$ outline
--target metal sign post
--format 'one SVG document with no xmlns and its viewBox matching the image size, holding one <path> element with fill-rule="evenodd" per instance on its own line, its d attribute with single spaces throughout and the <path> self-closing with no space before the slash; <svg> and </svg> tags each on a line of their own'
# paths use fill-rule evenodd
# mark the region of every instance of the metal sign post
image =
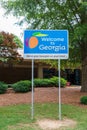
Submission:
<svg viewBox="0 0 87 130">
<path fill-rule="evenodd" d="M 34 59 L 32 59 L 32 97 L 31 101 L 32 99 L 31 103 L 32 101 L 31 112 L 31 119 L 35 118 L 34 117 Z"/>
<path fill-rule="evenodd" d="M 60 76 L 61 78 L 60 73 L 60 58 L 58 61 L 58 77 L 59 77 L 58 81 L 59 93 L 58 91 L 59 99 L 59 120 L 61 120 L 61 85 Z"/>
</svg>

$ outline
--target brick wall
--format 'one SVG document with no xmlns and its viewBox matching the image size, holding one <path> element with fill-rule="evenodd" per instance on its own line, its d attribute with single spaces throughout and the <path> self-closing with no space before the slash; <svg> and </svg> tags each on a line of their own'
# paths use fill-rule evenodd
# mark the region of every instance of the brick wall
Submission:
<svg viewBox="0 0 87 130">
<path fill-rule="evenodd" d="M 21 80 L 29 80 L 27 79 L 31 80 L 31 68 L 24 68 L 10 67 L 0 67 L 0 81 L 3 81 L 10 84 L 10 83 L 14 83 Z M 35 79 L 37 76 L 37 70 L 35 67 L 34 74 Z"/>
</svg>

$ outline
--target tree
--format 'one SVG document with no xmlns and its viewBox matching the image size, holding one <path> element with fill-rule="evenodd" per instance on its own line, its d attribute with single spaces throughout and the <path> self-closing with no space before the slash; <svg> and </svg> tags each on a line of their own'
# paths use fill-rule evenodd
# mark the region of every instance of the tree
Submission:
<svg viewBox="0 0 87 130">
<path fill-rule="evenodd" d="M 21 61 L 21 59 L 22 59 L 20 55 L 18 54 L 17 49 L 19 46 L 16 44 L 14 38 L 16 37 L 12 34 L 7 33 L 3 32 L 0 32 L 0 62 L 2 62 L 10 64 L 17 62 L 16 63 Z"/>
<path fill-rule="evenodd" d="M 87 92 L 87 4 L 86 0 L 46 0 L 31 0 L 33 1 L 25 0 L 18 0 L 12 1 L 14 0 L 8 0 L 7 2 L 3 2 L 3 0 L 2 1 L 2 5 L 7 11 L 7 13 L 11 12 L 14 15 L 19 17 L 23 16 L 23 18 L 20 22 L 20 24 L 24 24 L 22 23 L 27 22 L 29 26 L 27 27 L 30 29 L 67 29 L 69 30 L 69 34 L 70 40 L 69 39 L 70 51 L 70 57 L 68 60 L 68 64 L 71 63 L 75 63 L 76 60 L 76 63 L 81 63 L 82 67 L 82 86 L 81 91 L 83 91 Z"/>
<path fill-rule="evenodd" d="M 19 48 L 23 48 L 23 44 L 22 41 L 17 37 L 19 36 L 13 35 L 14 36 L 13 41 L 17 44 Z"/>
</svg>

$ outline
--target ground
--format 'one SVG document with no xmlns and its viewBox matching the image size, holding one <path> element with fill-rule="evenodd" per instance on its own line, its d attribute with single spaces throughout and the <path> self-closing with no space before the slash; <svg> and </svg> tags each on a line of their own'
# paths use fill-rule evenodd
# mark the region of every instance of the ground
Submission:
<svg viewBox="0 0 87 130">
<path fill-rule="evenodd" d="M 82 105 L 80 102 L 80 98 L 83 96 L 87 95 L 87 93 L 80 92 L 81 88 L 80 86 L 67 86 L 69 87 L 61 88 L 61 98 L 62 104 L 69 104 L 78 106 L 82 107 L 87 108 L 87 105 Z M 5 94 L 1 94 L 0 97 L 0 106 L 4 106 L 20 104 L 27 104 L 31 103 L 32 92 L 31 94 L 31 92 L 23 93 L 16 93 L 12 90 L 8 90 Z M 57 87 L 44 87 L 42 88 L 35 88 L 34 91 L 34 102 L 37 103 L 45 103 L 49 102 L 58 103 L 58 91 L 59 91 Z M 36 124 L 43 130 L 61 130 L 59 129 L 67 127 L 70 128 L 72 127 L 73 128 L 76 126 L 77 122 L 73 120 L 69 119 L 57 120 L 44 119 L 40 120 L 37 120 Z M 19 125 L 19 127 L 23 127 L 25 125 L 23 124 L 21 125 Z M 13 129 L 15 127 L 13 126 L 10 127 L 14 127 L 13 128 L 9 128 L 9 129 Z"/>
<path fill-rule="evenodd" d="M 62 104 L 69 104 L 76 105 L 82 107 L 87 108 L 87 105 L 83 105 L 80 103 L 80 99 L 82 96 L 87 95 L 87 93 L 83 92 L 80 92 L 81 87 L 79 86 L 75 87 L 77 86 L 71 86 L 73 87 L 69 87 L 61 88 L 61 94 Z M 4 106 L 18 104 L 27 104 L 31 103 L 31 92 L 25 93 L 20 93 L 10 92 L 8 91 L 7 93 L 3 94 L 0 95 L 0 106 Z M 39 103 L 37 102 L 44 103 L 50 102 L 57 103 L 58 101 L 58 88 L 56 87 L 46 87 L 42 88 L 35 88 L 34 91 L 34 102 Z"/>
<path fill-rule="evenodd" d="M 38 120 L 37 123 L 42 130 L 60 130 L 62 128 L 71 127 L 69 128 L 74 128 L 76 126 L 77 122 L 70 119 L 57 120 L 45 119 L 41 119 L 43 120 Z"/>
</svg>

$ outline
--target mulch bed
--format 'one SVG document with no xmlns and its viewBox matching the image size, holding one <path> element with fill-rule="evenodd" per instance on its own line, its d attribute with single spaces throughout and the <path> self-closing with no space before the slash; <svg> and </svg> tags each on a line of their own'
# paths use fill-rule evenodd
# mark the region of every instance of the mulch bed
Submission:
<svg viewBox="0 0 87 130">
<path fill-rule="evenodd" d="M 80 98 L 83 96 L 87 95 L 87 93 L 85 92 L 80 92 L 81 87 L 80 86 L 76 87 L 71 87 L 71 86 L 69 87 L 61 88 L 61 94 L 62 104 L 69 104 L 79 106 L 85 108 L 87 108 L 87 105 L 84 105 L 80 104 Z M 11 90 L 12 91 L 6 91 L 8 92 L 4 94 L 0 94 L 0 106 L 16 105 L 17 104 L 27 104 L 31 103 L 31 92 L 25 93 L 16 93 Z M 58 103 L 58 88 L 56 87 L 47 87 L 42 88 L 35 88 L 34 93 L 34 102 L 37 103 L 45 103 L 49 102 Z"/>
</svg>

